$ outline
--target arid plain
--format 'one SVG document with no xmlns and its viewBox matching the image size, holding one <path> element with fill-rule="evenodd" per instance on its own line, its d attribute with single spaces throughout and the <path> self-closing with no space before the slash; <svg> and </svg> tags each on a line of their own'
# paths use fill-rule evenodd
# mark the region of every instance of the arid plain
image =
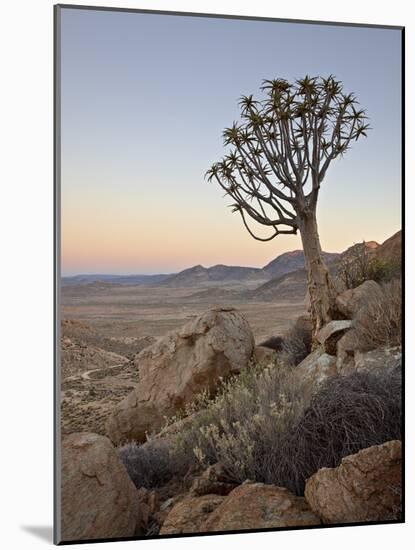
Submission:
<svg viewBox="0 0 415 550">
<path fill-rule="evenodd" d="M 94 282 L 86 284 L 63 284 L 61 295 L 61 337 L 62 343 L 61 366 L 61 420 L 63 433 L 86 430 L 104 434 L 105 421 L 111 408 L 131 391 L 137 382 L 137 373 L 131 362 L 135 354 L 169 331 L 176 329 L 208 309 L 218 307 L 234 307 L 242 312 L 250 324 L 257 344 L 271 336 L 283 333 L 305 309 L 304 294 L 294 291 L 288 300 L 267 301 L 255 298 L 255 289 L 267 281 L 259 279 L 252 281 L 211 282 L 182 287 L 164 285 L 152 286 L 141 284 L 132 285 L 103 282 Z"/>
</svg>

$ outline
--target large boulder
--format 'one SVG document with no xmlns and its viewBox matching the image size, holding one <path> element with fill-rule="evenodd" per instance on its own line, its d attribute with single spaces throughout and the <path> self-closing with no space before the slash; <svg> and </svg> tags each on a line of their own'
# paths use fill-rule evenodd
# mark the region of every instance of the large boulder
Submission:
<svg viewBox="0 0 415 550">
<path fill-rule="evenodd" d="M 165 422 L 165 417 L 172 416 L 193 400 L 195 396 L 205 390 L 214 391 L 220 379 L 238 373 L 248 365 L 254 350 L 254 339 L 248 323 L 241 313 L 231 308 L 226 309 L 220 308 L 209 310 L 176 331 L 171 332 L 138 354 L 135 361 L 139 374 L 139 382 L 135 390 L 116 407 L 106 425 L 108 435 L 116 445 L 129 440 L 145 441 L 147 432 L 158 431 Z"/>
<path fill-rule="evenodd" d="M 342 375 L 346 375 L 355 372 L 370 372 L 383 371 L 386 369 L 392 369 L 401 365 L 402 354 L 402 350 L 401 346 L 391 347 L 384 346 L 370 351 L 360 351 L 359 346 L 358 336 L 353 328 L 343 336 L 339 341 L 337 345 L 337 358 L 336 365 L 338 373 Z"/>
<path fill-rule="evenodd" d="M 368 371 L 375 372 L 379 370 L 390 369 L 401 366 L 402 354 L 402 350 L 400 346 L 395 347 L 384 347 L 365 352 L 356 351 L 355 356 L 355 370 L 360 371 Z"/>
<path fill-rule="evenodd" d="M 401 442 L 395 440 L 384 444 L 367 448 L 345 458 L 337 468 L 322 468 L 307 480 L 305 490 L 305 497 L 315 513 L 320 516 L 324 523 L 343 523 L 390 520 L 400 519 L 401 509 Z"/>
<path fill-rule="evenodd" d="M 235 530 L 287 527 L 317 525 L 321 523 L 319 518 L 312 512 L 304 498 L 293 495 L 287 489 L 261 483 L 255 483 L 247 481 L 233 490 L 226 497 L 215 494 L 205 494 L 201 496 L 195 496 L 191 493 L 175 505 L 168 514 L 161 529 L 160 534 L 198 533 Z"/>
<path fill-rule="evenodd" d="M 326 380 L 337 375 L 336 361 L 335 357 L 326 353 L 323 346 L 319 346 L 310 354 L 296 367 L 294 371 L 296 375 L 316 389 Z"/>
<path fill-rule="evenodd" d="M 352 328 L 342 335 L 342 336 L 337 343 L 337 355 L 336 366 L 339 374 L 348 374 L 354 371 L 355 364 L 354 361 L 355 355 L 360 346 L 358 331 L 354 328 Z"/>
<path fill-rule="evenodd" d="M 63 440 L 62 447 L 61 480 L 61 540 L 66 541 L 74 541 L 78 540 L 129 537 L 135 534 L 136 526 L 140 521 L 140 513 L 136 488 L 130 479 L 125 468 L 118 458 L 116 451 L 107 437 L 87 432 L 71 434 Z"/>
<path fill-rule="evenodd" d="M 321 522 L 319 518 L 312 512 L 304 498 L 293 495 L 287 489 L 261 483 L 245 482 L 230 493 L 213 511 L 202 526 L 202 532 L 271 528 L 317 525 Z"/>
<path fill-rule="evenodd" d="M 211 512 L 221 504 L 225 497 L 214 494 L 208 494 L 201 496 L 187 496 L 173 507 L 166 517 L 160 530 L 160 535 L 169 534 L 192 533 L 200 533 L 205 531 L 204 525 Z"/>
<path fill-rule="evenodd" d="M 357 312 L 369 302 L 382 295 L 382 290 L 379 284 L 369 279 L 357 287 L 352 289 L 349 289 L 343 292 L 336 297 L 336 306 L 339 312 L 349 319 L 353 319 Z"/>
</svg>

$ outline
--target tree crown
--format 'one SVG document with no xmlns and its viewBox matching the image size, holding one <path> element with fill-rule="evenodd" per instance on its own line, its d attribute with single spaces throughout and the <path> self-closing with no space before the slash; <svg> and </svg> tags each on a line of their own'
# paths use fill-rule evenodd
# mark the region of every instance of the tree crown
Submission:
<svg viewBox="0 0 415 550">
<path fill-rule="evenodd" d="M 367 134 L 368 126 L 365 110 L 358 108 L 358 101 L 353 93 L 346 94 L 340 81 L 331 75 L 327 78 L 306 76 L 291 83 L 284 79 L 264 80 L 261 88 L 265 96 L 263 100 L 255 100 L 252 95 L 241 97 L 239 103 L 242 119 L 223 131 L 224 145 L 230 147 L 229 152 L 218 162 L 214 163 L 206 173 L 208 181 L 215 180 L 233 200 L 232 210 L 240 213 L 245 226 L 251 235 L 258 240 L 270 240 L 279 234 L 296 233 L 298 228 L 298 216 L 315 209 L 321 183 L 331 162 L 336 158 L 345 154 L 352 142 Z M 272 232 L 271 236 L 263 238 L 256 235 L 248 225 L 246 215 L 261 225 L 269 227 Z"/>
</svg>

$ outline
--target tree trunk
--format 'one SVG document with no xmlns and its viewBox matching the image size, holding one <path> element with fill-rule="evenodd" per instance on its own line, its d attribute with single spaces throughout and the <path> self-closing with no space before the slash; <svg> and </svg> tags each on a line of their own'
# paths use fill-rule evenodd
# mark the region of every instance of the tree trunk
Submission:
<svg viewBox="0 0 415 550">
<path fill-rule="evenodd" d="M 334 303 L 335 294 L 333 285 L 327 268 L 323 259 L 321 247 L 318 232 L 316 216 L 316 212 L 312 211 L 298 217 L 299 226 L 302 242 L 305 260 L 305 266 L 307 273 L 308 285 L 308 289 L 310 297 L 311 313 L 313 329 L 313 347 L 317 344 L 316 336 L 319 330 L 327 323 L 331 320 L 332 307 Z"/>
</svg>

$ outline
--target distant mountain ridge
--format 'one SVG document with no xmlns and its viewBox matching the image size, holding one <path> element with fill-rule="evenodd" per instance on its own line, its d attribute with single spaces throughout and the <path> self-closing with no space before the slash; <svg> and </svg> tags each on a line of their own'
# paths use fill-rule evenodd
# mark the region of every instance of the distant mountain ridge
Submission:
<svg viewBox="0 0 415 550">
<path fill-rule="evenodd" d="M 295 250 L 289 252 L 283 253 L 266 265 L 263 269 L 266 273 L 270 274 L 271 278 L 280 277 L 286 274 L 300 269 L 304 269 L 305 265 L 304 260 L 304 254 L 302 250 Z M 329 263 L 339 257 L 340 253 L 333 253 L 323 252 L 323 256 L 326 263 Z"/>
<path fill-rule="evenodd" d="M 73 276 L 63 277 L 62 282 L 64 286 L 75 285 L 84 285 L 93 283 L 158 285 L 176 287 L 189 287 L 207 284 L 213 285 L 223 283 L 239 283 L 256 282 L 260 284 L 294 271 L 304 268 L 304 255 L 302 250 L 295 250 L 281 254 L 262 268 L 239 266 L 232 266 L 220 264 L 207 268 L 201 265 L 196 265 L 173 274 L 135 275 L 82 274 Z M 327 262 L 339 256 L 339 254 L 323 252 L 324 256 Z"/>
<path fill-rule="evenodd" d="M 293 299 L 301 299 L 305 297 L 307 286 L 307 275 L 303 264 L 302 268 L 284 274 L 276 277 L 252 290 L 245 291 L 244 295 L 247 299 L 254 300 L 262 300 L 267 301 L 279 299 L 288 300 Z M 378 259 L 384 261 L 393 262 L 397 265 L 401 263 L 402 241 L 402 235 L 400 230 L 381 244 L 374 241 L 367 241 L 363 243 L 358 243 L 353 245 L 340 254 L 334 253 L 323 253 L 326 264 L 331 273 L 335 275 L 339 260 L 352 256 L 355 250 L 360 248 L 365 247 L 369 254 Z M 293 251 L 294 262 L 298 261 L 298 253 L 303 251 Z M 283 254 L 271 263 L 278 261 Z"/>
<path fill-rule="evenodd" d="M 198 265 L 184 270 L 164 280 L 161 284 L 164 286 L 195 286 L 206 283 L 233 282 L 256 281 L 263 282 L 269 278 L 267 274 L 260 268 L 256 268 L 239 266 L 230 266 L 219 264 L 209 268 Z"/>
<path fill-rule="evenodd" d="M 80 275 L 69 277 L 63 277 L 63 286 L 67 287 L 65 292 L 72 292 L 71 285 L 82 285 L 86 292 L 90 292 L 97 286 L 102 286 L 114 284 L 149 285 L 177 288 L 195 288 L 195 293 L 190 295 L 189 299 L 217 300 L 237 297 L 252 300 L 268 301 L 273 300 L 302 300 L 306 294 L 307 278 L 304 266 L 304 255 L 302 250 L 295 250 L 281 254 L 262 268 L 235 266 L 230 266 L 219 264 L 209 268 L 199 265 L 194 266 L 174 274 L 136 275 Z M 354 244 L 342 253 L 331 253 L 323 252 L 324 259 L 330 271 L 334 274 L 337 268 L 338 261 L 353 255 L 357 248 L 365 246 L 369 253 L 379 260 L 396 263 L 398 270 L 401 259 L 402 243 L 401 231 L 399 231 L 380 245 L 375 241 Z M 90 285 L 91 290 L 86 286 Z"/>
<path fill-rule="evenodd" d="M 100 274 L 79 274 L 81 275 L 67 276 L 62 277 L 62 283 L 65 285 L 73 285 L 97 283 L 124 284 L 158 284 L 172 275 L 170 274 L 165 274 L 143 275 L 139 274 L 135 275 L 122 275 Z"/>
</svg>

